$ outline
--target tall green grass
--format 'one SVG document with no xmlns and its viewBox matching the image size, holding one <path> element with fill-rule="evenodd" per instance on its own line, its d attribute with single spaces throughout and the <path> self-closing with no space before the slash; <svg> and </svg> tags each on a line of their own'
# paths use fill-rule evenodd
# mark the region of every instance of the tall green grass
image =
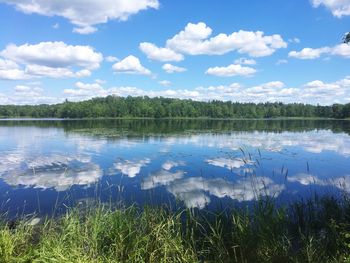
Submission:
<svg viewBox="0 0 350 263">
<path fill-rule="evenodd" d="M 0 228 L 0 262 L 169 262 L 350 262 L 350 203 L 346 197 L 339 199 L 328 197 L 296 202 L 286 207 L 277 207 L 272 199 L 262 199 L 255 204 L 253 208 L 237 208 L 216 213 L 193 210 L 172 211 L 164 207 L 148 207 L 138 208 L 134 206 L 115 209 L 102 205 L 71 209 L 61 217 L 44 219 L 40 224 L 33 226 L 23 219 L 13 223 L 2 221 Z"/>
</svg>

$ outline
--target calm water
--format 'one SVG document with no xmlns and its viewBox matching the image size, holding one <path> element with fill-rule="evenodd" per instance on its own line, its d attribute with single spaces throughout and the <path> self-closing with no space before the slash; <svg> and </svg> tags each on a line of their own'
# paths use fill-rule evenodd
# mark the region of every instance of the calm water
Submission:
<svg viewBox="0 0 350 263">
<path fill-rule="evenodd" d="M 196 208 L 214 209 L 253 202 L 260 195 L 266 195 L 280 202 L 287 202 L 316 193 L 331 193 L 336 195 L 350 191 L 350 121 L 274 120 L 259 121 L 249 120 L 234 121 L 176 120 L 139 120 L 67 121 L 57 120 L 35 121 L 20 121 L 8 120 L 0 122 L 0 210 L 11 215 L 32 213 L 51 214 L 73 205 L 90 202 L 98 198 L 104 202 L 145 203 L 166 204 Z"/>
</svg>

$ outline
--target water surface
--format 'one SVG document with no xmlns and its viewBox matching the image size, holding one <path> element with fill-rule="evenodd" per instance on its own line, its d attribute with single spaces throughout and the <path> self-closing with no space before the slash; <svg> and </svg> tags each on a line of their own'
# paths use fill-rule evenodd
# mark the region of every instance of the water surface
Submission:
<svg viewBox="0 0 350 263">
<path fill-rule="evenodd" d="M 350 189 L 350 121 L 312 120 L 238 120 L 234 121 L 212 120 L 87 120 L 83 121 L 61 120 L 2 120 L 0 124 L 0 210 L 10 215 L 36 213 L 49 214 L 61 211 L 68 207 L 97 200 L 110 203 L 165 204 L 175 207 L 179 206 L 202 209 L 223 209 L 234 205 L 252 203 L 260 196 L 269 196 L 279 202 L 287 202 L 314 194 L 347 194 Z"/>
</svg>

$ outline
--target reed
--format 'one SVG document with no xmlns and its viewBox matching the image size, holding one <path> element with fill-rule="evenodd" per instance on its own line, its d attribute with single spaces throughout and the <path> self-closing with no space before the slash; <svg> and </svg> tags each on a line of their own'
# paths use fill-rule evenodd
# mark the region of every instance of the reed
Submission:
<svg viewBox="0 0 350 263">
<path fill-rule="evenodd" d="M 278 207 L 271 198 L 262 198 L 251 208 L 235 208 L 215 213 L 206 211 L 190 210 L 173 211 L 165 207 L 141 207 L 113 208 L 109 205 L 100 204 L 92 206 L 71 208 L 63 216 L 45 219 L 33 226 L 26 217 L 13 223 L 2 221 L 0 228 L 0 262 L 170 262 L 350 262 L 350 203 L 345 196 L 339 199 L 328 197 L 319 198 L 315 197 L 306 201 L 299 201 L 291 204 L 287 207 Z"/>
</svg>

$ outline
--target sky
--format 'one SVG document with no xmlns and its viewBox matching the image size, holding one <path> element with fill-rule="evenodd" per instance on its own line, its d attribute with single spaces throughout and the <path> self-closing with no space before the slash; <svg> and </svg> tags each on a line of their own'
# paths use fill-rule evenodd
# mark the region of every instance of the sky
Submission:
<svg viewBox="0 0 350 263">
<path fill-rule="evenodd" d="M 78 101 L 111 95 L 122 96 L 133 96 L 166 97 L 207 101 L 216 100 L 246 102 L 296 102 L 325 105 L 350 102 L 350 45 L 342 43 L 342 38 L 350 29 L 350 0 L 219 0 L 215 1 L 159 0 L 0 0 L 0 104 L 27 104 L 58 103 L 65 100 Z"/>
</svg>

